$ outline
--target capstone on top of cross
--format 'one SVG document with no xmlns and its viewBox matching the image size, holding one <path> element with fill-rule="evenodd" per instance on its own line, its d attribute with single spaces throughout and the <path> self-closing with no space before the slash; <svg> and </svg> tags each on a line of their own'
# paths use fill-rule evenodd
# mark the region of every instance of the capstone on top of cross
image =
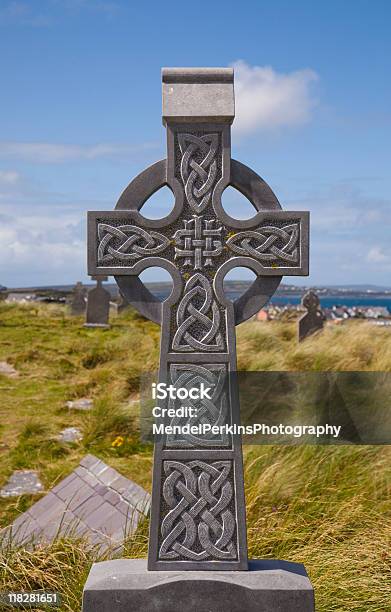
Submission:
<svg viewBox="0 0 391 612">
<path fill-rule="evenodd" d="M 232 68 L 162 68 L 162 83 L 163 125 L 176 122 L 183 123 L 207 122 L 226 123 L 232 123 L 235 115 L 234 96 L 234 76 Z"/>
</svg>

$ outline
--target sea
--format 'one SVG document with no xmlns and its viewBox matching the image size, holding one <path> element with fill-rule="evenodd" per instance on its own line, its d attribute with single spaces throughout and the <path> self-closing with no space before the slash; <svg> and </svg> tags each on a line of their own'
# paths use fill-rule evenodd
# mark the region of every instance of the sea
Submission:
<svg viewBox="0 0 391 612">
<path fill-rule="evenodd" d="M 387 307 L 391 313 L 391 297 L 386 296 L 384 297 L 367 297 L 343 296 L 339 295 L 335 296 L 329 295 L 327 296 L 319 296 L 321 307 L 326 308 L 331 308 L 334 306 L 341 306 L 352 307 L 357 306 L 372 307 L 376 306 L 381 307 Z M 298 305 L 301 301 L 301 296 L 276 296 L 271 299 L 271 303 L 275 305 Z"/>
<path fill-rule="evenodd" d="M 319 296 L 321 307 L 326 308 L 331 308 L 334 306 L 356 307 L 360 306 L 367 307 L 373 307 L 377 306 L 382 307 L 387 307 L 391 314 L 391 296 L 364 296 L 366 297 L 354 296 L 328 295 L 326 296 Z M 297 305 L 301 303 L 301 294 L 287 296 L 281 295 L 273 296 L 270 301 L 271 304 L 280 306 Z M 229 290 L 225 292 L 230 301 L 235 301 L 243 293 L 238 291 Z M 166 292 L 156 292 L 155 295 L 160 299 L 164 299 L 168 296 Z"/>
</svg>

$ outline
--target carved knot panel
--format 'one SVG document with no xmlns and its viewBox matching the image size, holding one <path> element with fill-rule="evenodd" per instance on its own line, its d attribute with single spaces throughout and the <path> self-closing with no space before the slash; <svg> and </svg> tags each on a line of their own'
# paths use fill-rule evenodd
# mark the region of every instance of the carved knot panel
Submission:
<svg viewBox="0 0 391 612">
<path fill-rule="evenodd" d="M 255 230 L 249 230 L 236 233 L 229 237 L 226 244 L 229 249 L 238 254 L 251 257 L 262 263 L 267 262 L 278 265 L 279 261 L 286 263 L 297 264 L 299 260 L 299 223 L 293 223 L 282 227 L 265 226 Z"/>
<path fill-rule="evenodd" d="M 173 417 L 170 422 L 170 426 L 181 426 L 185 425 L 194 426 L 205 424 L 212 426 L 219 426 L 230 423 L 231 419 L 229 399 L 227 364 L 206 364 L 201 365 L 193 364 L 171 364 L 170 369 L 171 382 L 176 388 L 199 389 L 203 383 L 206 388 L 211 387 L 211 399 L 205 397 L 198 399 L 190 399 L 190 396 L 186 401 L 186 407 L 193 409 L 195 416 L 189 417 Z M 216 434 L 211 432 L 201 435 L 190 433 L 168 434 L 166 442 L 166 446 L 170 448 L 176 447 L 181 448 L 200 447 L 205 448 L 228 447 L 231 442 L 230 437 L 225 433 Z M 168 407 L 176 409 L 184 403 L 180 400 L 170 399 Z"/>
<path fill-rule="evenodd" d="M 201 273 L 195 273 L 186 283 L 183 296 L 177 308 L 176 317 L 177 328 L 172 341 L 172 347 L 174 351 L 183 352 L 199 351 L 204 352 L 214 352 L 223 351 L 225 346 L 221 329 L 221 317 L 219 308 L 216 301 L 210 280 Z"/>
<path fill-rule="evenodd" d="M 215 185 L 217 176 L 217 160 L 216 160 L 219 138 L 219 134 L 207 134 L 200 136 L 188 133 L 178 133 L 178 142 L 181 154 L 180 173 L 184 186 L 185 194 L 188 202 L 192 210 L 197 213 L 201 212 L 210 204 L 213 189 Z"/>
<path fill-rule="evenodd" d="M 115 226 L 104 223 L 99 223 L 97 228 L 98 234 L 98 251 L 97 258 L 99 263 L 104 264 L 114 263 L 117 261 L 125 263 L 130 263 L 140 259 L 146 255 L 153 256 L 161 253 L 170 245 L 170 240 L 162 234 L 151 230 L 146 230 L 135 225 L 125 225 Z"/>
<path fill-rule="evenodd" d="M 209 267 L 213 266 L 212 258 L 219 256 L 223 252 L 222 237 L 222 226 L 216 227 L 217 223 L 216 219 L 203 219 L 203 217 L 194 215 L 192 219 L 183 221 L 184 228 L 176 231 L 174 235 L 175 247 L 175 259 L 184 258 L 183 266 L 191 266 L 196 270 L 202 269 L 203 266 Z"/>
<path fill-rule="evenodd" d="M 211 463 L 196 460 L 187 462 L 173 461 L 163 461 L 164 472 L 163 497 L 169 509 L 163 519 L 161 526 L 161 541 L 159 551 L 159 560 L 237 560 L 236 529 L 234 516 L 232 511 L 234 494 L 232 480 L 232 461 L 216 461 Z"/>
</svg>

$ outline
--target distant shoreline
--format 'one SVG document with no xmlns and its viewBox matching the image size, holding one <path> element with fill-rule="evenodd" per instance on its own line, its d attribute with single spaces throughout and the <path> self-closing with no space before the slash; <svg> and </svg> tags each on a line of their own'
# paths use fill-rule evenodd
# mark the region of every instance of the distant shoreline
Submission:
<svg viewBox="0 0 391 612">
<path fill-rule="evenodd" d="M 277 303 L 278 298 L 283 298 L 284 304 L 286 299 L 292 299 L 292 304 L 296 304 L 309 288 L 313 289 L 318 295 L 322 303 L 326 299 L 332 299 L 336 302 L 342 304 L 341 300 L 346 299 L 350 302 L 352 300 L 388 300 L 391 305 L 391 288 L 368 285 L 358 286 L 340 286 L 336 287 L 328 286 L 310 286 L 304 287 L 282 284 L 273 297 L 272 302 Z M 73 289 L 74 285 L 55 285 L 53 286 L 40 286 L 30 287 L 8 288 L 4 289 L 2 293 L 36 292 L 43 293 L 71 293 Z M 229 280 L 225 284 L 227 294 L 235 295 L 240 295 L 251 285 L 251 281 Z M 166 282 L 147 282 L 146 285 L 152 292 L 162 297 L 166 296 L 170 291 L 170 283 Z M 105 283 L 104 285 L 113 296 L 118 295 L 118 286 L 114 283 Z M 87 288 L 95 285 L 91 282 L 84 285 Z M 370 305 L 366 301 L 364 305 Z"/>
</svg>

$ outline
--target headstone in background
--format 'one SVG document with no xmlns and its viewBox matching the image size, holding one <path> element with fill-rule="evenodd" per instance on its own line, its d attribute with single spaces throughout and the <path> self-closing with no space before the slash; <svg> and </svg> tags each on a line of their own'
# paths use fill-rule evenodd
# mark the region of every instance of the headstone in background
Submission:
<svg viewBox="0 0 391 612">
<path fill-rule="evenodd" d="M 93 400 L 88 398 L 79 398 L 81 399 L 74 400 L 70 400 L 66 402 L 66 406 L 70 409 L 83 410 L 91 410 L 93 407 Z"/>
<path fill-rule="evenodd" d="M 4 498 L 15 497 L 26 494 L 34 494 L 42 492 L 43 486 L 39 479 L 37 471 L 31 470 L 16 470 L 10 477 L 8 481 L 0 491 L 0 497 Z"/>
<path fill-rule="evenodd" d="M 6 546 L 9 537 L 14 544 L 26 546 L 42 542 L 50 542 L 59 535 L 84 536 L 89 544 L 99 546 L 101 551 L 109 549 L 116 551 L 121 549 L 124 539 L 135 531 L 140 520 L 149 512 L 150 495 L 144 489 L 92 455 L 86 455 L 73 472 L 53 488 L 50 492 L 17 518 L 14 523 L 0 532 L 0 541 Z"/>
<path fill-rule="evenodd" d="M 245 165 L 230 159 L 230 125 L 234 117 L 233 69 L 163 69 L 163 122 L 167 126 L 168 158 L 152 165 L 130 183 L 121 196 L 114 211 L 89 212 L 89 274 L 112 274 L 126 299 L 144 316 L 162 325 L 159 381 L 180 386 L 214 388 L 212 399 L 202 404 L 198 423 L 238 424 L 240 420 L 236 378 L 235 325 L 251 317 L 264 306 L 277 289 L 283 275 L 308 275 L 308 212 L 282 211 L 276 196 L 264 181 Z M 206 435 L 162 435 L 155 445 L 148 571 L 136 560 L 125 562 L 121 583 L 113 581 L 112 568 L 98 564 L 93 566 L 84 591 L 83 610 L 117 611 L 126 609 L 171 610 L 179 600 L 184 611 L 220 609 L 223 600 L 226 610 L 286 610 L 304 612 L 313 611 L 313 590 L 303 567 L 300 579 L 288 570 L 273 577 L 247 561 L 245 509 L 241 441 L 239 436 L 211 432 Z M 142 283 L 138 274 L 151 265 L 162 267 L 172 274 L 173 289 L 169 299 L 162 303 Z M 232 268 L 245 265 L 257 274 L 256 280 L 234 304 L 225 299 L 223 282 L 226 274 Z M 175 207 L 164 220 L 146 219 L 139 211 L 147 198 L 167 184 L 175 195 Z M 251 220 L 236 220 L 226 214 L 221 203 L 221 194 L 231 184 L 251 201 L 257 212 Z M 202 569 L 209 574 L 201 588 L 198 580 Z M 265 561 L 262 569 L 273 568 Z M 164 424 L 175 424 L 175 417 Z"/>
<path fill-rule="evenodd" d="M 301 304 L 308 311 L 298 320 L 298 339 L 300 343 L 302 341 L 307 337 L 323 329 L 325 318 L 320 308 L 320 302 L 318 296 L 314 291 L 311 290 L 306 292 L 302 299 Z"/>
<path fill-rule="evenodd" d="M 110 293 L 102 286 L 102 282 L 107 281 L 107 276 L 91 276 L 92 280 L 96 280 L 97 284 L 95 288 L 89 290 L 87 297 L 87 310 L 85 327 L 108 328 L 110 327 L 108 321 L 109 321 L 110 299 Z"/>
<path fill-rule="evenodd" d="M 77 282 L 74 288 L 72 298 L 70 305 L 71 309 L 71 314 L 76 316 L 81 315 L 85 313 L 86 305 L 86 289 L 81 282 Z"/>
</svg>

